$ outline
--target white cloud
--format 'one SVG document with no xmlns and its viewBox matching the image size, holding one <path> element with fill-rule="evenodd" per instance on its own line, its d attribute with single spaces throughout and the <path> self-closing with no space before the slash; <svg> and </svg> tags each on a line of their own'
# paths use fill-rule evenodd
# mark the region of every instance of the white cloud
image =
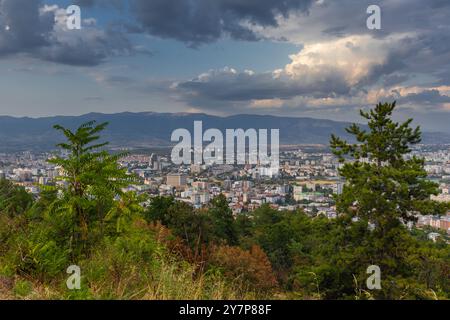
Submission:
<svg viewBox="0 0 450 320">
<path fill-rule="evenodd" d="M 367 76 L 372 68 L 376 65 L 381 65 L 385 63 L 388 51 L 386 47 L 386 41 L 372 38 L 371 36 L 352 36 L 330 41 L 305 45 L 304 49 L 297 54 L 290 56 L 292 62 L 285 67 L 285 73 L 295 78 L 305 77 L 310 81 L 328 76 L 329 73 L 338 74 L 350 85 L 355 85 L 363 78 Z"/>
</svg>

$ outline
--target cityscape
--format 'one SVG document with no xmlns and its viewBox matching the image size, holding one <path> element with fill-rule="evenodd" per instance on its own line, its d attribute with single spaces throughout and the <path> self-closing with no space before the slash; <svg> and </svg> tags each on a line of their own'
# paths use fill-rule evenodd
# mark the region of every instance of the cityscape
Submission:
<svg viewBox="0 0 450 320">
<path fill-rule="evenodd" d="M 124 191 L 132 191 L 152 197 L 159 196 L 172 196 L 199 209 L 207 206 L 212 199 L 220 194 L 224 194 L 228 200 L 229 206 L 235 216 L 252 211 L 266 204 L 279 211 L 295 211 L 300 208 L 312 216 L 322 215 L 330 219 L 336 218 L 334 195 L 340 195 L 345 182 L 339 175 L 338 169 L 342 166 L 334 155 L 323 145 L 296 146 L 281 147 L 280 158 L 280 168 L 275 173 L 270 167 L 254 165 L 196 165 L 176 165 L 171 162 L 169 150 L 146 154 L 134 151 L 119 160 L 120 165 L 139 178 L 137 182 L 128 186 Z M 65 173 L 60 168 L 47 162 L 55 153 L 43 153 L 22 152 L 13 154 L 0 154 L 0 178 L 6 178 L 23 187 L 35 197 L 39 197 L 40 189 L 45 186 L 63 184 L 58 178 Z M 439 194 L 430 198 L 435 201 L 450 202 L 450 145 L 418 145 L 410 155 L 425 158 L 425 168 L 429 179 L 439 184 Z M 445 216 L 420 216 L 417 223 L 418 227 L 428 226 L 441 233 L 429 231 L 429 236 L 432 240 L 447 233 L 446 241 L 450 244 L 450 210 Z"/>
<path fill-rule="evenodd" d="M 4 301 L 64 301 L 62 314 L 53 309 L 45 314 L 63 315 L 76 308 L 75 301 L 140 300 L 129 308 L 119 303 L 101 307 L 126 317 L 139 308 L 150 315 L 159 310 L 167 318 L 283 318 L 308 311 L 316 316 L 342 308 L 345 315 L 387 314 L 379 301 L 367 307 L 363 300 L 450 300 L 450 0 L 7 0 L 0 0 L 0 308 Z M 351 305 L 339 302 L 327 308 L 328 300 L 353 301 Z M 29 308 L 12 304 L 15 314 Z M 397 305 L 415 313 L 413 305 Z M 419 303 L 415 305 L 429 313 L 431 309 Z"/>
</svg>

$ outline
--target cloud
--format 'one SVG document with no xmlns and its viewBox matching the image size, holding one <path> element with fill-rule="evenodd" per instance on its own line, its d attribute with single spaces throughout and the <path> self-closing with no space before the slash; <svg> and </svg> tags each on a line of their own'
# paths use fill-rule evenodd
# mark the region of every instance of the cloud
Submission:
<svg viewBox="0 0 450 320">
<path fill-rule="evenodd" d="M 420 104 L 421 106 L 428 105 L 446 104 L 450 103 L 450 96 L 443 94 L 437 89 L 432 89 L 430 90 L 424 90 L 420 92 L 416 93 L 410 93 L 403 97 L 400 97 L 400 101 L 404 103 Z"/>
<path fill-rule="evenodd" d="M 112 75 L 102 72 L 95 72 L 89 75 L 98 83 L 103 85 L 107 87 L 116 88 L 118 87 L 123 88 L 127 88 L 132 85 L 136 83 L 137 82 L 133 79 L 127 76 L 119 75 Z"/>
<path fill-rule="evenodd" d="M 52 40 L 51 35 L 54 23 L 54 12 L 39 12 L 39 4 L 37 1 L 19 0 L 0 0 L 0 55 L 5 55 L 25 51 L 30 51 L 50 44 Z"/>
<path fill-rule="evenodd" d="M 286 17 L 277 16 L 277 25 L 263 29 L 259 29 L 255 26 L 254 31 L 264 33 L 265 36 L 276 38 L 283 37 L 292 42 L 299 43 L 320 42 L 338 37 L 346 37 L 350 35 L 371 35 L 381 38 L 397 33 L 408 33 L 418 31 L 430 31 L 439 28 L 448 28 L 448 15 L 450 8 L 450 2 L 443 0 L 398 0 L 394 1 L 390 0 L 342 0 L 336 1 L 324 0 L 322 1 L 314 1 L 309 8 L 307 16 L 292 13 Z M 369 15 L 366 10 L 369 6 L 376 4 L 381 8 L 381 30 L 369 30 L 365 24 Z"/>
<path fill-rule="evenodd" d="M 122 0 L 73 0 L 73 4 L 76 5 L 80 6 L 82 8 L 88 8 L 96 6 L 107 7 L 112 7 L 118 9 L 123 9 L 124 5 L 124 1 Z"/>
<path fill-rule="evenodd" d="M 299 96 L 314 99 L 336 99 L 342 96 L 353 95 L 361 91 L 376 70 L 381 69 L 389 60 L 389 49 L 394 39 L 379 40 L 366 36 L 351 36 L 332 41 L 305 45 L 299 53 L 290 56 L 291 62 L 282 68 L 271 72 L 257 73 L 248 70 L 240 72 L 232 68 L 226 68 L 219 70 L 211 70 L 193 79 L 175 84 L 173 89 L 179 93 L 181 99 L 185 99 L 191 106 L 211 108 L 213 106 L 227 108 L 227 103 L 235 106 L 239 104 L 243 107 L 261 106 L 268 107 L 271 103 L 275 107 L 281 107 L 283 99 L 287 104 L 291 99 Z"/>
<path fill-rule="evenodd" d="M 238 40 L 256 40 L 262 38 L 252 31 L 250 26 L 266 27 L 270 26 L 274 27 L 278 26 L 277 16 L 288 17 L 291 12 L 307 12 L 314 0 L 285 0 L 281 1 L 265 0 L 250 0 L 246 1 L 226 0 L 195 0 L 191 1 L 181 0 L 130 0 L 131 11 L 135 15 L 140 28 L 135 29 L 158 37 L 175 39 L 186 43 L 191 46 L 197 46 L 201 44 L 213 42 L 225 35 Z"/>
<path fill-rule="evenodd" d="M 95 3 L 99 1 L 93 0 L 75 0 L 74 3 L 76 5 L 82 6 L 85 7 L 91 7 L 95 5 L 93 4 L 97 4 Z"/>
<path fill-rule="evenodd" d="M 377 79 L 387 74 L 402 70 L 408 74 L 421 73 L 435 77 L 437 81 L 446 82 L 450 71 L 450 26 L 448 19 L 450 12 L 450 2 L 443 0 L 400 0 L 396 1 L 384 0 L 374 2 L 370 0 L 343 0 L 341 1 L 317 1 L 310 7 L 308 15 L 301 15 L 291 14 L 287 18 L 279 17 L 277 26 L 262 29 L 254 28 L 254 32 L 270 38 L 278 38 L 283 37 L 288 41 L 303 45 L 308 44 L 332 42 L 339 38 L 346 38 L 350 36 L 367 36 L 377 40 L 377 44 L 381 44 L 388 39 L 397 39 L 395 45 L 390 45 L 388 61 L 377 69 L 372 70 L 372 79 Z M 367 15 L 366 10 L 370 4 L 378 4 L 381 9 L 381 30 L 369 30 L 366 26 Z"/>
<path fill-rule="evenodd" d="M 277 15 L 274 25 L 247 24 L 248 28 L 258 37 L 277 39 L 283 38 L 304 48 L 290 57 L 292 62 L 279 70 L 263 73 L 249 73 L 232 69 L 214 70 L 190 80 L 179 82 L 174 89 L 179 95 L 179 99 L 186 101 L 191 107 L 231 112 L 261 108 L 290 112 L 312 109 L 349 109 L 374 103 L 384 99 L 389 100 L 397 99 L 407 107 L 438 112 L 449 109 L 448 94 L 434 87 L 450 85 L 450 25 L 447 20 L 450 13 L 450 2 L 437 0 L 423 1 L 418 0 L 378 1 L 382 14 L 382 30 L 369 30 L 366 26 L 367 8 L 374 1 L 364 0 L 358 1 L 344 0 L 340 1 L 315 1 L 309 6 L 307 15 L 292 11 L 286 15 Z M 407 88 L 418 87 L 418 91 L 406 93 Z"/>
<path fill-rule="evenodd" d="M 61 9 L 55 5 L 51 6 L 43 5 L 41 1 L 17 0 L 0 0 L 0 57 L 23 54 L 39 59 L 64 64 L 82 66 L 93 66 L 102 63 L 110 56 L 132 54 L 134 49 L 124 33 L 111 26 L 101 29 L 97 28 L 91 18 L 82 30 L 67 30 L 65 22 L 65 10 Z"/>
<path fill-rule="evenodd" d="M 446 0 L 359 0 L 241 0 L 73 0 L 83 8 L 97 7 L 93 12 L 103 11 L 98 20 L 85 16 L 82 32 L 66 30 L 64 10 L 43 0 L 0 0 L 0 58 L 8 56 L 27 56 L 46 61 L 75 66 L 96 66 L 115 56 L 129 56 L 142 53 L 149 54 L 149 36 L 179 41 L 191 47 L 198 47 L 225 38 L 248 41 L 271 40 L 270 46 L 282 40 L 298 45 L 298 51 L 290 56 L 290 62 L 281 64 L 278 69 L 264 72 L 233 68 L 233 62 L 226 68 L 212 56 L 207 65 L 215 65 L 213 70 L 198 70 L 196 77 L 173 79 L 173 70 L 169 70 L 170 80 L 163 74 L 157 78 L 134 71 L 116 70 L 95 74 L 100 68 L 91 70 L 97 83 L 109 88 L 121 89 L 132 97 L 165 96 L 172 104 L 163 106 L 182 105 L 186 108 L 220 113 L 269 112 L 288 114 L 303 112 L 328 117 L 347 116 L 346 112 L 384 100 L 398 100 L 402 109 L 444 114 L 450 110 L 449 93 L 450 79 L 450 1 Z M 381 30 L 370 30 L 366 27 L 367 7 L 377 3 L 381 8 Z M 166 41 L 161 41 L 154 46 L 170 50 L 177 47 Z M 236 50 L 243 48 L 238 44 L 225 41 L 219 45 Z M 255 60 L 272 59 L 271 54 L 261 50 Z M 236 65 L 242 65 L 240 53 L 236 51 Z M 104 25 L 106 18 L 115 20 Z M 256 67 L 265 63 L 255 62 Z"/>
</svg>

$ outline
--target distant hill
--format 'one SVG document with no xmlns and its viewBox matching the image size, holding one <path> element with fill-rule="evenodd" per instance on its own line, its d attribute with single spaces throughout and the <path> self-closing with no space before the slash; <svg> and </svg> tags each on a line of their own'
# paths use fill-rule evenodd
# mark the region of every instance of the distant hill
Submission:
<svg viewBox="0 0 450 320">
<path fill-rule="evenodd" d="M 62 140 L 61 134 L 53 129 L 53 125 L 58 124 L 75 129 L 79 124 L 91 120 L 96 120 L 100 122 L 108 121 L 110 124 L 104 134 L 105 140 L 111 141 L 111 147 L 122 147 L 139 148 L 171 145 L 170 138 L 172 131 L 178 128 L 185 128 L 192 132 L 194 121 L 199 120 L 203 121 L 204 130 L 211 128 L 218 128 L 224 132 L 226 128 L 233 129 L 239 128 L 246 129 L 250 128 L 261 129 L 280 129 L 280 144 L 328 144 L 331 132 L 343 136 L 347 136 L 345 129 L 349 123 L 309 118 L 282 117 L 259 115 L 235 115 L 227 117 L 221 117 L 204 114 L 174 113 L 156 113 L 152 112 L 136 113 L 126 112 L 124 113 L 110 114 L 92 113 L 80 116 L 61 116 L 37 118 L 19 118 L 4 116 L 0 116 L 0 152 L 22 151 L 29 150 L 40 150 L 45 151 L 55 149 L 55 144 Z M 450 135 L 442 133 L 424 133 L 424 143 L 450 143 Z"/>
</svg>

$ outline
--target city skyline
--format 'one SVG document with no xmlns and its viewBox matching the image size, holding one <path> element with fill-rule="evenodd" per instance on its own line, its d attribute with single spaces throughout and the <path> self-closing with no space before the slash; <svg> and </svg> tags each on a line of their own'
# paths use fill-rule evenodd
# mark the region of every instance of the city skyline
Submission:
<svg viewBox="0 0 450 320">
<path fill-rule="evenodd" d="M 0 115 L 37 117 L 57 115 L 78 115 L 94 112 L 108 113 L 153 111 L 158 112 L 198 112 L 222 116 L 234 114 L 261 114 L 319 118 L 346 121 L 357 121 L 357 109 L 372 106 L 379 101 L 397 100 L 399 119 L 411 117 L 426 130 L 449 132 L 450 96 L 449 3 L 445 1 L 353 1 L 298 0 L 286 1 L 249 1 L 240 3 L 228 0 L 214 1 L 104 1 L 98 0 L 50 1 L 0 0 L 0 104 Z M 65 10 L 71 3 L 81 7 L 82 30 L 68 30 L 65 23 Z M 369 5 L 378 5 L 381 10 L 381 30 L 372 30 L 366 27 Z"/>
</svg>

